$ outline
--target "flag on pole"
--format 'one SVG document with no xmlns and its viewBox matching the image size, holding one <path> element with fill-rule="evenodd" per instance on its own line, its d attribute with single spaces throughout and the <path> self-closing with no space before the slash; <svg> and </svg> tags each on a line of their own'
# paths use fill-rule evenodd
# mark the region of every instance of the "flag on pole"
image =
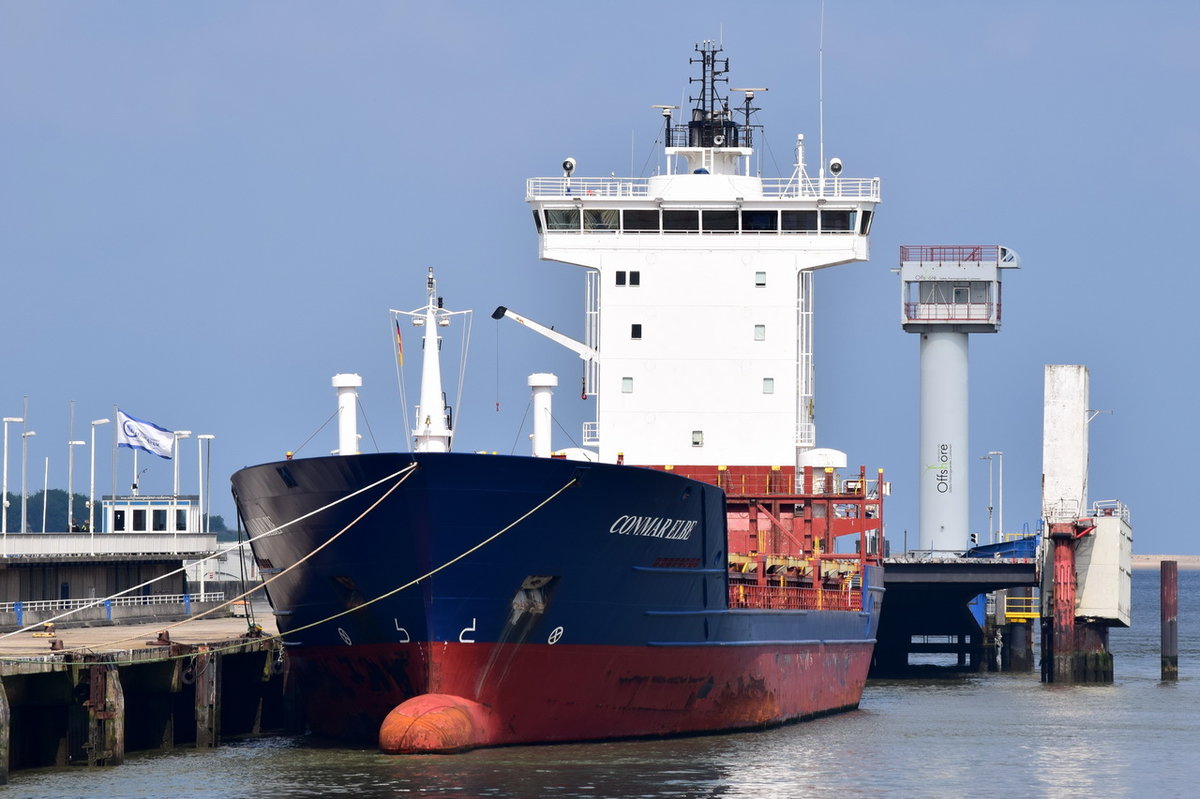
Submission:
<svg viewBox="0 0 1200 799">
<path fill-rule="evenodd" d="M 140 420 L 130 416 L 119 409 L 117 413 L 118 420 L 117 436 L 118 446 L 144 450 L 165 459 L 171 459 L 175 440 L 172 432 L 152 423 Z"/>
<path fill-rule="evenodd" d="M 398 319 L 395 320 L 396 339 L 398 364 L 402 366 L 404 358 L 403 349 L 401 330 Z"/>
</svg>

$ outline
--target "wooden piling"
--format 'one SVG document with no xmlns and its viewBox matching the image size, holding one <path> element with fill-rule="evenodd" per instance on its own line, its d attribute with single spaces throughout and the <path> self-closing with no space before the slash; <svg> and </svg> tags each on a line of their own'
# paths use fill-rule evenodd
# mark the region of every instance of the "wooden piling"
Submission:
<svg viewBox="0 0 1200 799">
<path fill-rule="evenodd" d="M 1160 619 L 1161 641 L 1161 681 L 1178 681 L 1178 579 L 1177 562 L 1164 560 L 1160 564 Z"/>
<path fill-rule="evenodd" d="M 220 739 L 220 688 L 221 656 L 218 652 L 205 651 L 197 654 L 192 666 L 194 670 L 196 734 L 195 745 L 198 749 L 217 747 Z"/>
</svg>

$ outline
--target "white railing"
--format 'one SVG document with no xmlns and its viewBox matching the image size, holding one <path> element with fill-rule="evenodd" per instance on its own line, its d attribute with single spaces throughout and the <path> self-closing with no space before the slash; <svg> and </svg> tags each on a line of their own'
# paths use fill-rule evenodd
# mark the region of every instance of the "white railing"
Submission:
<svg viewBox="0 0 1200 799">
<path fill-rule="evenodd" d="M 0 602 L 0 612 L 12 612 L 18 609 L 28 612 L 66 611 L 90 607 L 119 606 L 143 606 L 167 604 L 181 604 L 187 602 L 222 602 L 225 598 L 224 592 L 208 592 L 201 594 L 163 594 L 118 596 L 105 599 L 89 598 L 49 600 L 26 600 L 11 602 Z"/>
<path fill-rule="evenodd" d="M 215 552 L 217 548 L 215 535 L 195 533 L 51 533 L 44 534 L 28 533 L 8 533 L 0 543 L 0 555 L 7 557 L 120 555 L 160 554 L 193 556 Z"/>
<path fill-rule="evenodd" d="M 996 322 L 999 316 L 997 307 L 991 303 L 915 302 L 905 302 L 905 321 L 939 321 L 956 322 L 965 321 Z"/>
<path fill-rule="evenodd" d="M 594 421 L 589 422 L 584 422 L 582 437 L 584 446 L 594 446 L 600 444 L 598 429 L 598 423 Z"/>
<path fill-rule="evenodd" d="M 645 199 L 650 197 L 650 178 L 628 178 L 624 177 L 588 178 L 541 177 L 527 179 L 526 200 L 567 198 L 582 200 L 593 198 L 618 198 Z M 796 199 L 839 198 L 880 201 L 880 178 L 830 178 L 767 178 L 761 179 L 762 199 Z"/>
</svg>

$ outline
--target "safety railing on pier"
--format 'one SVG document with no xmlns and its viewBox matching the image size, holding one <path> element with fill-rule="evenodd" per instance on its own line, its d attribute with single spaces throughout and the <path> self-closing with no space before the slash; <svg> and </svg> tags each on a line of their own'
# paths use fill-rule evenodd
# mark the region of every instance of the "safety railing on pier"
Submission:
<svg viewBox="0 0 1200 799">
<path fill-rule="evenodd" d="M 0 544 L 3 557 L 59 557 L 105 555 L 155 555 L 159 554 L 193 556 L 208 554 L 217 551 L 216 538 L 214 534 L 186 533 L 49 533 L 45 534 L 23 533 L 8 533 Z"/>
<path fill-rule="evenodd" d="M 46 600 L 22 600 L 6 602 L 0 602 L 0 612 L 11 612 L 15 611 L 38 612 L 76 610 L 92 606 L 144 606 L 166 604 L 184 604 L 192 602 L 220 602 L 225 600 L 225 592 L 208 592 L 200 594 L 157 594 L 110 597 L 99 601 L 95 598 L 60 599 Z"/>
<path fill-rule="evenodd" d="M 1040 596 L 1014 596 L 1006 593 L 1004 607 L 1004 616 L 1007 621 L 1028 620 L 1035 620 L 1041 618 L 1041 601 Z"/>
<path fill-rule="evenodd" d="M 651 198 L 650 178 L 604 177 L 571 178 L 561 177 L 539 177 L 527 179 L 527 200 L 569 198 L 582 200 L 586 198 L 615 198 L 644 199 Z M 762 199 L 807 199 L 824 198 L 829 199 L 880 200 L 880 178 L 793 178 L 765 178 L 761 180 Z M 760 198 L 745 196 L 746 201 Z"/>
</svg>

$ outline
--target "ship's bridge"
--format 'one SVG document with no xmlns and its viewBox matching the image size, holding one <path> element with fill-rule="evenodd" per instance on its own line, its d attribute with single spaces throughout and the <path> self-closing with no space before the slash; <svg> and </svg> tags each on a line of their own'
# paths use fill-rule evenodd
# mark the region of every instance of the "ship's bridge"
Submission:
<svg viewBox="0 0 1200 799">
<path fill-rule="evenodd" d="M 749 234 L 868 235 L 874 206 L 880 201 L 880 178 L 807 177 L 773 178 L 689 173 L 642 178 L 540 177 L 527 180 L 526 200 L 533 206 L 534 221 L 540 234 L 597 234 Z"/>
</svg>

